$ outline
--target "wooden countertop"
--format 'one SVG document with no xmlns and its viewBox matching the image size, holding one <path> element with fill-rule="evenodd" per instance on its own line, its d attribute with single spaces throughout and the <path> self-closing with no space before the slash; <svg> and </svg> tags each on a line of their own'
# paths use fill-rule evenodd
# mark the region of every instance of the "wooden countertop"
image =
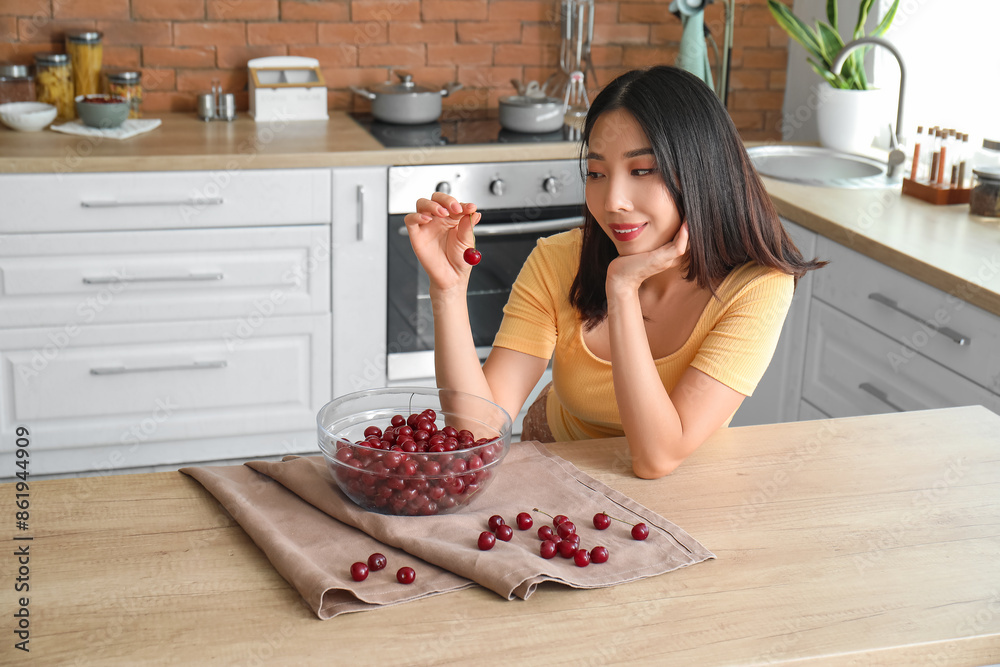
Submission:
<svg viewBox="0 0 1000 667">
<path fill-rule="evenodd" d="M 46 173 L 119 171 L 230 170 L 236 156 L 242 169 L 462 163 L 577 158 L 579 145 L 571 142 L 471 145 L 424 148 L 385 149 L 345 112 L 331 112 L 330 120 L 257 125 L 245 112 L 233 123 L 202 122 L 192 113 L 164 113 L 162 126 L 151 132 L 123 141 L 93 139 L 54 132 L 19 133 L 0 126 L 0 173 Z M 811 187 L 765 178 L 766 186 L 780 213 L 803 226 L 996 315 L 1000 316 L 1000 221 L 969 216 L 967 205 L 933 206 L 890 190 L 854 190 Z"/>
<path fill-rule="evenodd" d="M 234 157 L 253 156 L 253 161 L 241 160 L 240 167 L 257 169 L 384 165 L 437 164 L 578 158 L 578 144 L 569 142 L 518 144 L 461 145 L 429 148 L 385 148 L 345 112 L 330 112 L 330 120 L 258 124 L 244 112 L 233 122 L 203 122 L 194 113 L 169 113 L 159 115 L 164 120 L 159 128 L 126 140 L 97 139 L 47 130 L 35 133 L 19 133 L 0 125 L 0 173 L 50 173 L 119 171 L 222 170 L 230 168 Z"/>
<path fill-rule="evenodd" d="M 30 537 L 30 557 L 30 655 L 14 651 L 11 630 L 16 598 L 10 588 L 3 598 L 4 663 L 132 665 L 137 664 L 508 664 L 845 665 L 980 665 L 1000 661 L 1000 464 L 997 439 L 1000 417 L 980 407 L 950 409 L 720 430 L 669 478 L 641 481 L 628 470 L 623 439 L 557 444 L 551 448 L 592 475 L 679 524 L 717 554 L 718 559 L 638 582 L 588 592 L 546 584 L 527 601 L 509 601 L 478 587 L 393 607 L 318 621 L 241 530 L 199 484 L 179 473 L 80 478 L 30 483 Z M 0 561 L 5 586 L 12 586 L 18 566 L 10 555 Z M 0 487 L 8 509 L 8 535 L 13 531 L 14 487 Z"/>
</svg>

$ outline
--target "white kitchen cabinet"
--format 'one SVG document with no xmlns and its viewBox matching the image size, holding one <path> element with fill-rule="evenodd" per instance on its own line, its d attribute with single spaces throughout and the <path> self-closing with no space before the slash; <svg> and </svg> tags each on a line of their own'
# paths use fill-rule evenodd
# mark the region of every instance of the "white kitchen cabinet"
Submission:
<svg viewBox="0 0 1000 667">
<path fill-rule="evenodd" d="M 802 372 L 814 272 L 808 272 L 798 283 L 771 362 L 752 395 L 744 400 L 730 424 L 734 426 L 750 425 L 796 421 L 798 416 L 801 393 Z M 782 217 L 782 223 L 803 256 L 809 260 L 817 255 L 817 235 L 810 231 Z"/>
<path fill-rule="evenodd" d="M 829 416 L 805 400 L 801 400 L 799 407 L 797 421 L 809 421 L 829 418 Z"/>
<path fill-rule="evenodd" d="M 1000 414 L 1000 395 L 994 394 L 971 381 L 920 354 L 915 354 L 903 364 L 894 364 L 891 355 L 899 346 L 893 339 L 818 300 L 811 310 L 809 332 L 809 349 L 807 353 L 802 397 L 831 417 L 839 417 L 971 405 L 982 405 Z"/>
<path fill-rule="evenodd" d="M 33 472 L 41 474 L 96 470 L 113 449 L 119 449 L 123 467 L 226 458 L 241 455 L 236 449 L 209 439 L 272 434 L 274 455 L 282 435 L 312 432 L 316 410 L 329 398 L 329 312 L 320 316 L 265 317 L 253 331 L 244 333 L 239 320 L 226 319 L 182 322 L 82 326 L 71 332 L 61 328 L 0 330 L 0 382 L 4 399 L 2 430 L 9 443 L 15 426 L 27 425 L 34 435 Z M 193 460 L 176 455 L 177 443 L 194 438 L 206 440 Z"/>
<path fill-rule="evenodd" d="M 226 317 L 242 317 L 257 310 L 278 315 L 329 312 L 330 285 L 326 277 L 329 262 L 324 256 L 312 272 L 299 271 L 319 249 L 329 246 L 329 226 L 304 226 L 113 232 L 11 234 L 0 245 L 0 320 L 4 327 L 63 326 L 68 324 L 163 321 Z"/>
<path fill-rule="evenodd" d="M 359 390 L 386 386 L 387 256 L 388 221 L 387 214 L 387 167 L 332 169 L 333 232 L 331 245 L 333 306 L 332 340 L 333 356 L 333 395 L 338 396 Z"/>
<path fill-rule="evenodd" d="M 831 264 L 817 275 L 813 290 L 814 297 L 898 341 L 886 354 L 891 367 L 904 366 L 917 354 L 954 371 L 994 393 L 1000 393 L 1000 318 L 962 300 L 959 295 L 946 293 L 823 237 L 818 244 L 818 251 Z"/>
<path fill-rule="evenodd" d="M 12 434 L 19 425 L 33 432 L 32 474 L 68 474 L 315 451 L 315 414 L 331 397 L 331 314 L 330 310 L 331 178 L 330 169 L 84 174 L 0 175 L 0 196 L 6 204 L 0 220 L 0 452 L 0 466 L 13 471 Z"/>
<path fill-rule="evenodd" d="M 73 232 L 96 230 L 174 229 L 312 224 L 330 224 L 329 169 L 256 170 L 239 168 L 239 161 L 234 159 L 234 169 L 210 171 L 83 173 L 61 174 L 9 174 L 0 178 L 0 201 L 4 202 L 0 231 L 8 233 Z"/>
</svg>

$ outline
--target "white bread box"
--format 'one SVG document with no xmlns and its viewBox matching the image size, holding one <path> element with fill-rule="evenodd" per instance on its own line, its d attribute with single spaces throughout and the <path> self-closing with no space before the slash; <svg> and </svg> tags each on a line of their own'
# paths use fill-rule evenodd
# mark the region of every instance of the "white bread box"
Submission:
<svg viewBox="0 0 1000 667">
<path fill-rule="evenodd" d="M 275 56 L 253 59 L 248 62 L 249 76 L 249 114 L 257 121 L 291 121 L 328 119 L 327 106 L 327 90 L 317 59 L 295 56 Z"/>
</svg>

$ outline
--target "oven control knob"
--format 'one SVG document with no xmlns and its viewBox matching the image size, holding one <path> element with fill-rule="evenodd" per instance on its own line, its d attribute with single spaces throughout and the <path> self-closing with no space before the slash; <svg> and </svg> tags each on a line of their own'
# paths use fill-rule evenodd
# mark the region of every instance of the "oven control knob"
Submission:
<svg viewBox="0 0 1000 667">
<path fill-rule="evenodd" d="M 493 195 L 500 196 L 504 194 L 506 188 L 505 184 L 501 179 L 497 178 L 491 182 L 490 187 L 490 191 Z"/>
<path fill-rule="evenodd" d="M 446 194 L 451 194 L 451 187 L 450 183 L 446 181 L 443 181 L 438 183 L 435 187 L 435 192 L 440 192 Z"/>
<path fill-rule="evenodd" d="M 556 178 L 550 176 L 545 179 L 542 184 L 543 190 L 547 193 L 553 195 L 557 194 L 560 188 L 559 183 Z"/>
</svg>

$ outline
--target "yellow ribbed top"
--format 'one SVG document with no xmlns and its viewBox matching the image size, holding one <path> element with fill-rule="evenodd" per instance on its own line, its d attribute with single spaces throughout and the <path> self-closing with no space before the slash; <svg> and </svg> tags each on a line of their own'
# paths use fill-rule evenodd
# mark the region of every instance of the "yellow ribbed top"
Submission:
<svg viewBox="0 0 1000 667">
<path fill-rule="evenodd" d="M 540 239 L 516 279 L 494 345 L 553 360 L 553 387 L 546 404 L 549 426 L 557 441 L 620 436 L 623 432 L 613 388 L 611 363 L 593 355 L 584 343 L 582 322 L 569 300 L 569 290 L 578 268 L 583 232 L 577 229 Z M 749 262 L 732 270 L 717 289 L 718 298 L 710 299 L 687 342 L 673 353 L 654 362 L 665 387 L 670 393 L 690 365 L 742 394 L 751 395 L 773 355 L 792 296 L 793 276 Z"/>
</svg>

